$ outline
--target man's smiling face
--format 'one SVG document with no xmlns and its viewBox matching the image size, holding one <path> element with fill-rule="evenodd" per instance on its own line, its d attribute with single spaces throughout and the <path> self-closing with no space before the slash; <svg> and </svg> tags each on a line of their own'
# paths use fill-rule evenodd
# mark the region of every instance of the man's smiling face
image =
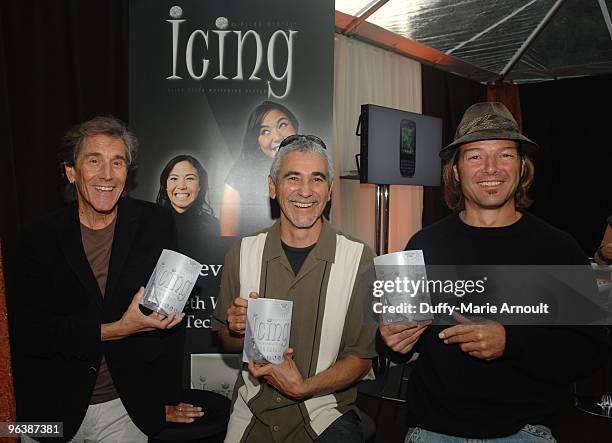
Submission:
<svg viewBox="0 0 612 443">
<path fill-rule="evenodd" d="M 126 183 L 128 169 L 126 157 L 125 145 L 121 139 L 100 134 L 86 137 L 76 159 L 74 166 L 65 166 L 66 175 L 69 181 L 75 184 L 80 213 L 93 215 L 97 214 L 104 215 L 112 213 L 115 209 L 118 201 L 122 194 Z"/>
<path fill-rule="evenodd" d="M 270 197 L 277 200 L 281 210 L 281 224 L 295 230 L 310 229 L 322 223 L 321 217 L 327 203 L 331 197 L 331 187 L 328 183 L 329 172 L 326 160 L 320 155 L 310 152 L 293 151 L 282 158 L 275 183 L 269 177 L 269 189 Z"/>
<path fill-rule="evenodd" d="M 453 167 L 455 179 L 460 182 L 465 201 L 466 209 L 478 210 L 502 208 L 507 205 L 515 206 L 515 195 L 520 179 L 522 165 L 518 150 L 517 142 L 510 140 L 482 140 L 461 145 L 457 164 Z"/>
</svg>

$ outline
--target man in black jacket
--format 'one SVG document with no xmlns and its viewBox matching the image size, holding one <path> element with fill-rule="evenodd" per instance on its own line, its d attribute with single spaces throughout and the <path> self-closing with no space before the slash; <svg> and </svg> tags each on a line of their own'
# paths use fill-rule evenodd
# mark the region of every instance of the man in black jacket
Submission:
<svg viewBox="0 0 612 443">
<path fill-rule="evenodd" d="M 493 320 L 468 322 L 460 316 L 461 323 L 453 326 L 396 324 L 380 327 L 381 351 L 397 362 L 406 361 L 415 351 L 419 353 L 408 383 L 407 400 L 410 428 L 405 442 L 464 442 L 469 439 L 499 442 L 532 442 L 555 441 L 549 425 L 572 382 L 602 365 L 608 352 L 604 329 L 580 327 L 507 326 Z M 573 238 L 523 210 L 529 203 L 526 193 L 533 179 L 534 165 L 529 157 L 538 146 L 520 133 L 513 117 L 502 103 L 476 103 L 466 111 L 458 127 L 454 142 L 442 150 L 444 193 L 447 204 L 455 213 L 415 234 L 406 248 L 423 250 L 426 265 L 588 265 L 588 259 Z"/>
<path fill-rule="evenodd" d="M 121 121 L 111 117 L 97 117 L 72 128 L 66 135 L 59 157 L 61 167 L 69 183 L 68 188 L 76 202 L 40 220 L 25 231 L 20 250 L 18 289 L 15 297 L 14 344 L 17 415 L 19 421 L 40 422 L 63 422 L 63 439 L 78 441 L 146 441 L 148 436 L 160 431 L 166 421 L 189 421 L 202 414 L 198 408 L 178 403 L 181 386 L 181 370 L 184 330 L 180 317 L 163 317 L 156 313 L 144 315 L 139 308 L 147 282 L 163 249 L 176 249 L 176 232 L 171 216 L 152 204 L 124 197 L 125 185 L 134 166 L 137 142 Z"/>
</svg>

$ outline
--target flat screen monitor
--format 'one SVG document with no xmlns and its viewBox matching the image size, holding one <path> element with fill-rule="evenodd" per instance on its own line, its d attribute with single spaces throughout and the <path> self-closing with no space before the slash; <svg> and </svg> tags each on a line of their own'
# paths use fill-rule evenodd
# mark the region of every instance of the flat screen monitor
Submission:
<svg viewBox="0 0 612 443">
<path fill-rule="evenodd" d="M 428 186 L 440 186 L 441 162 L 438 155 L 442 142 L 442 120 L 438 118 L 365 103 L 362 107 L 359 123 L 360 149 L 359 174 L 361 183 L 423 185 Z"/>
</svg>

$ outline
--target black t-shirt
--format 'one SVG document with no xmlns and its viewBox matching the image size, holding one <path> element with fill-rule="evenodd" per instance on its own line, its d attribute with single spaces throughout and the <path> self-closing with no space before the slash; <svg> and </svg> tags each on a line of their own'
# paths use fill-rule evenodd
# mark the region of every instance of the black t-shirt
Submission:
<svg viewBox="0 0 612 443">
<path fill-rule="evenodd" d="M 467 438 L 490 438 L 506 436 L 517 432 L 526 424 L 550 424 L 567 392 L 569 383 L 602 365 L 608 350 L 604 328 L 591 328 L 506 326 L 506 347 L 502 357 L 488 362 L 465 354 L 457 345 L 445 345 L 438 335 L 445 326 L 429 326 L 420 338 L 414 350 L 420 354 L 413 367 L 407 389 L 408 420 L 411 426 L 418 426 L 435 432 Z M 500 264 L 504 265 L 587 264 L 589 260 L 572 237 L 525 212 L 520 220 L 510 226 L 497 228 L 482 228 L 466 225 L 455 213 L 415 234 L 405 249 L 422 249 L 426 265 Z M 396 362 L 405 361 L 407 356 L 395 353 L 382 345 L 380 351 Z"/>
<path fill-rule="evenodd" d="M 220 223 L 216 217 L 194 207 L 190 207 L 184 213 L 179 213 L 171 208 L 177 231 L 179 252 L 189 256 L 199 261 L 205 250 L 210 247 L 209 240 L 212 237 L 218 237 L 220 230 Z"/>
<path fill-rule="evenodd" d="M 292 247 L 288 245 L 281 241 L 282 246 L 285 253 L 295 275 L 297 276 L 305 260 L 310 252 L 316 245 L 316 243 L 307 247 L 303 248 L 298 248 Z"/>
</svg>

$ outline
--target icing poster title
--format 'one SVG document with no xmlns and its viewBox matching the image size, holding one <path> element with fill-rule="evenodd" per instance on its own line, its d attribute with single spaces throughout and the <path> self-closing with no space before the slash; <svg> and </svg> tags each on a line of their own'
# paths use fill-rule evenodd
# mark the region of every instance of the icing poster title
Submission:
<svg viewBox="0 0 612 443">
<path fill-rule="evenodd" d="M 228 30 L 229 22 L 226 17 L 218 17 L 215 22 L 216 30 L 206 30 L 196 29 L 189 35 L 185 47 L 178 47 L 181 34 L 181 25 L 187 21 L 180 6 L 173 6 L 169 12 L 171 19 L 165 20 L 171 25 L 172 47 L 172 74 L 165 78 L 172 81 L 184 79 L 177 72 L 183 61 L 188 75 L 194 80 L 202 80 L 206 78 L 211 68 L 217 68 L 218 74 L 212 79 L 226 81 L 241 81 L 246 78 L 250 81 L 262 81 L 265 71 L 261 64 L 265 64 L 270 79 L 267 80 L 268 98 L 282 99 L 288 96 L 292 87 L 293 55 L 293 46 L 295 35 L 298 31 L 278 29 L 272 33 L 268 41 L 264 41 L 258 32 L 254 30 L 240 31 Z M 250 72 L 245 72 L 244 65 L 244 50 L 245 44 L 256 45 L 255 62 Z M 231 73 L 226 71 L 225 61 L 226 49 L 228 45 L 236 45 L 236 71 Z M 216 60 L 205 58 L 194 60 L 194 48 L 199 50 L 203 49 L 212 53 L 215 45 L 217 49 Z M 278 49 L 286 51 L 287 56 L 285 61 L 278 66 L 275 62 L 275 53 Z"/>
</svg>

